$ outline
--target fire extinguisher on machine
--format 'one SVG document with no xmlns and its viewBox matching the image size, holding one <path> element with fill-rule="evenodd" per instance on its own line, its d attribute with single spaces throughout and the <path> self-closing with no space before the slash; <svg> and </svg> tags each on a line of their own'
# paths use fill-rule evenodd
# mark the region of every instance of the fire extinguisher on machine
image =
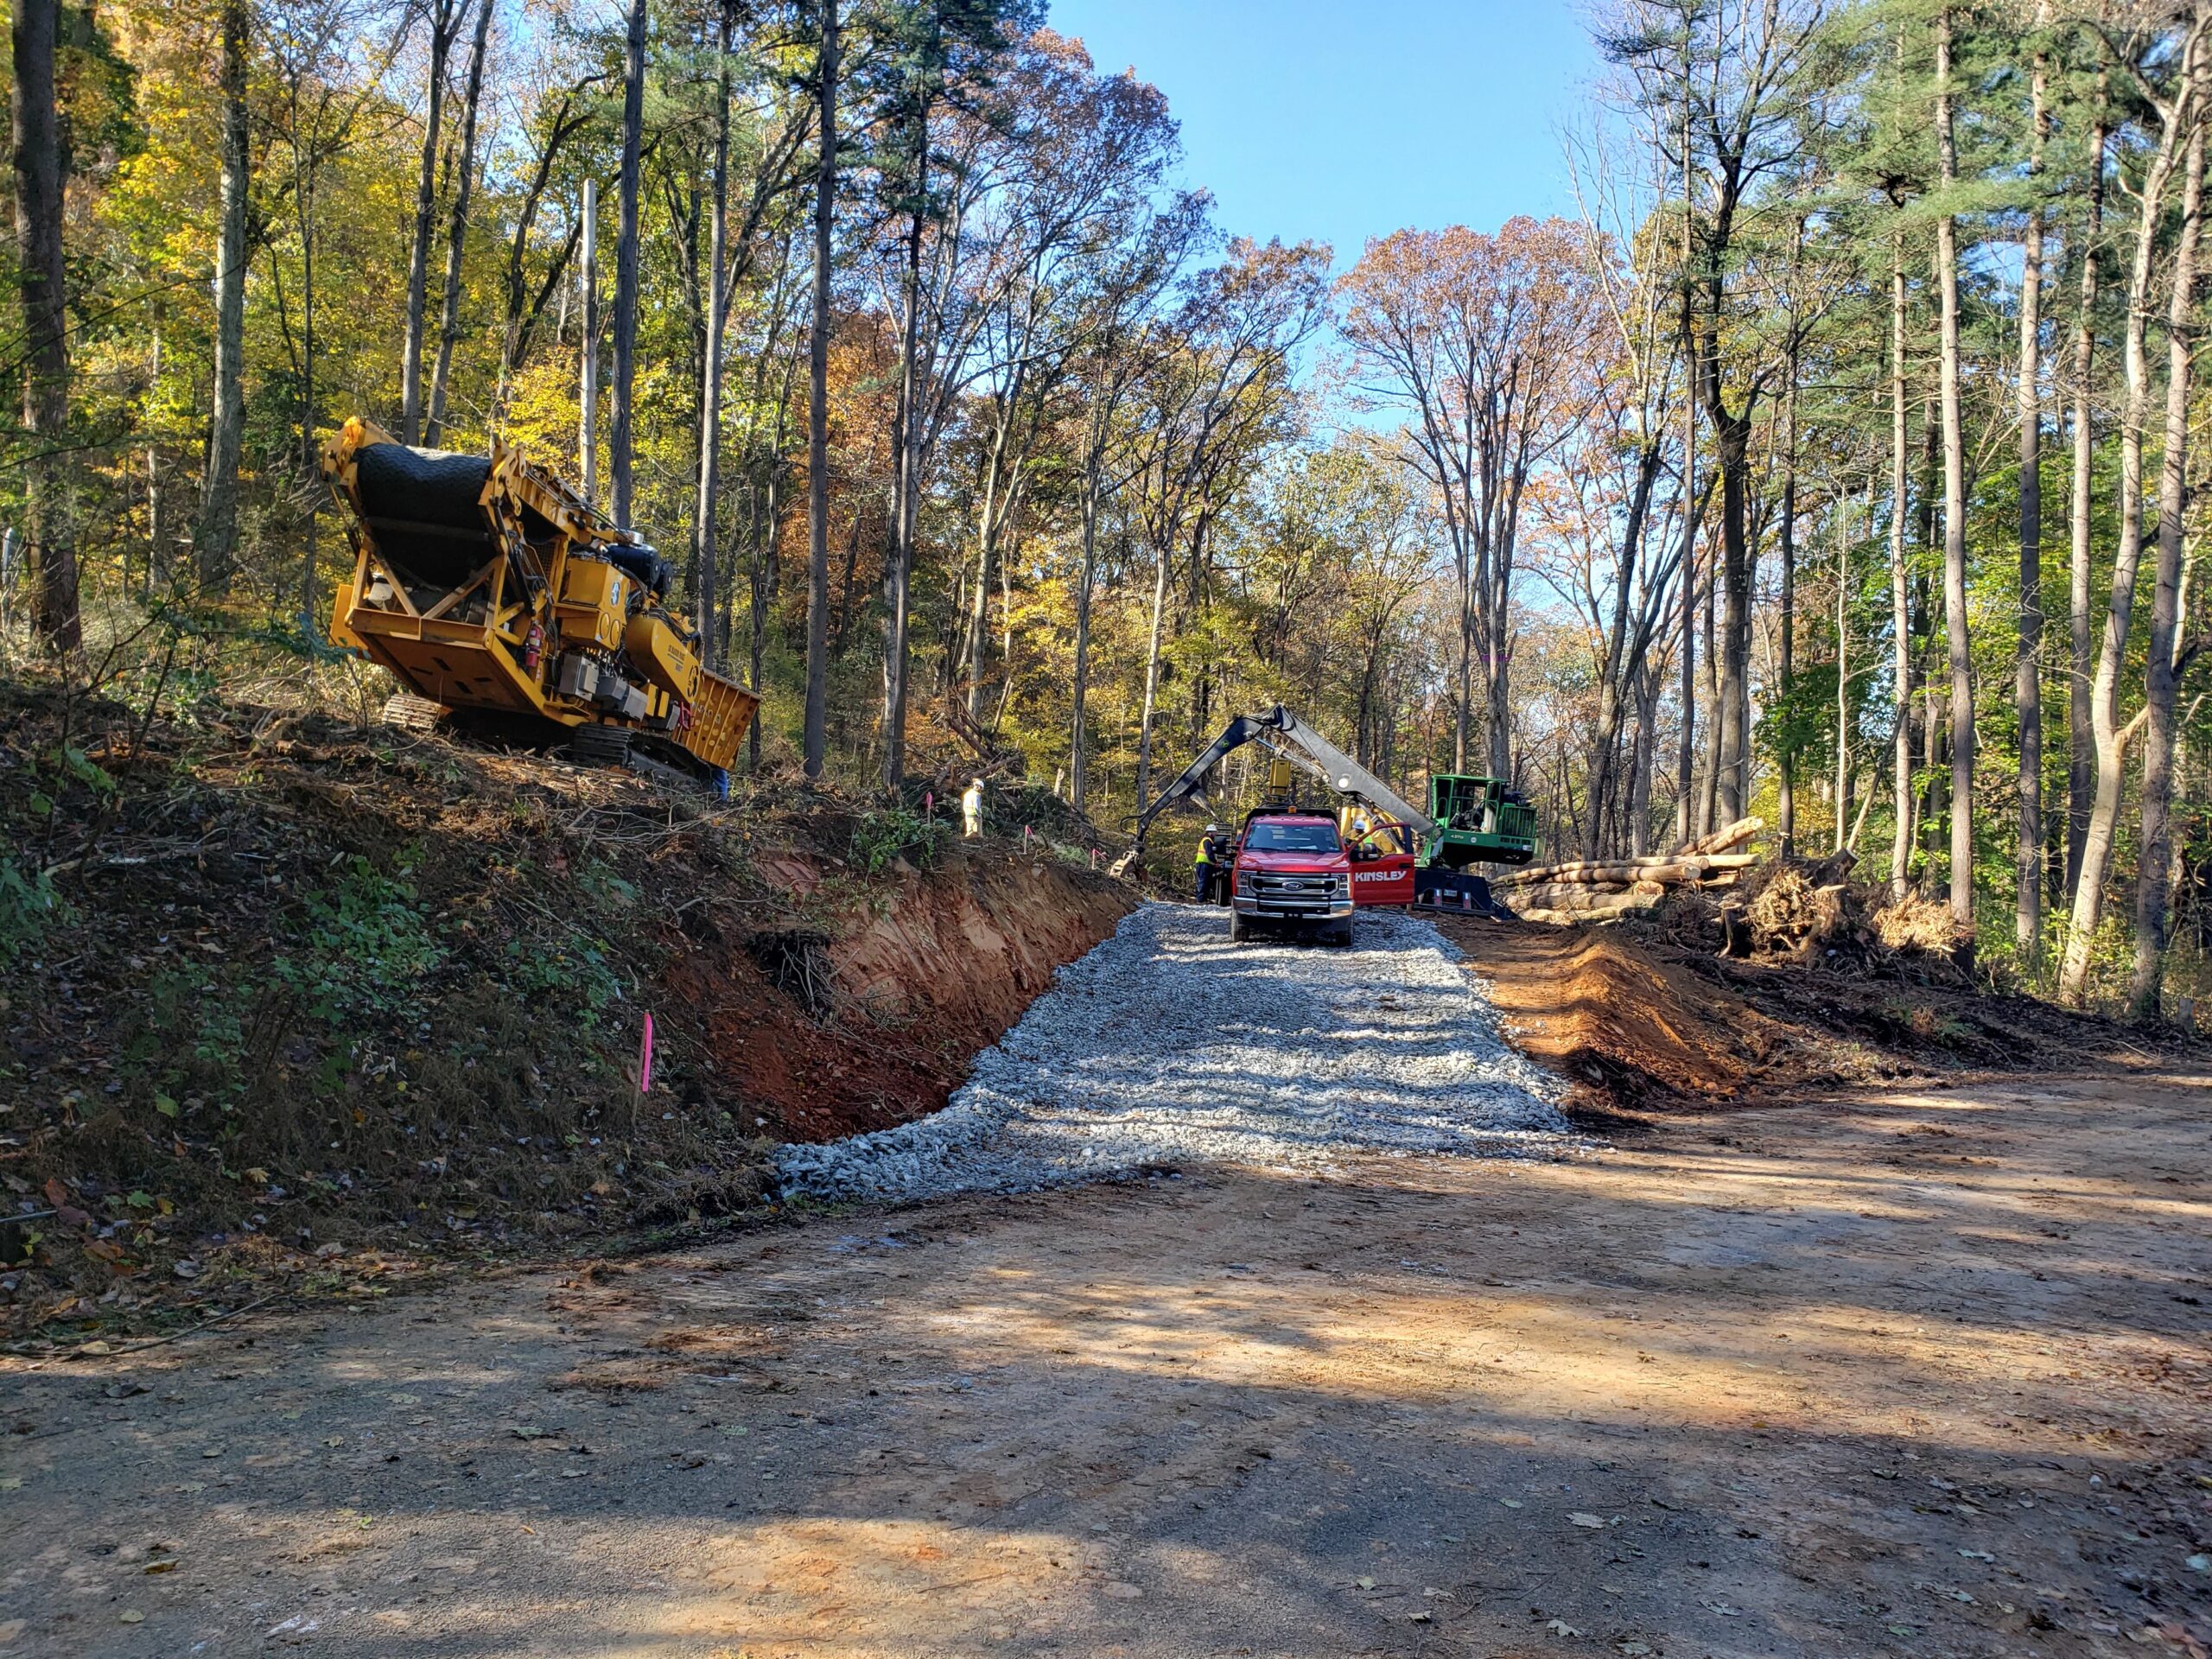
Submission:
<svg viewBox="0 0 2212 1659">
<path fill-rule="evenodd" d="M 524 662 L 526 671 L 534 674 L 538 671 L 542 659 L 544 635 L 542 626 L 533 621 L 524 641 Z"/>
</svg>

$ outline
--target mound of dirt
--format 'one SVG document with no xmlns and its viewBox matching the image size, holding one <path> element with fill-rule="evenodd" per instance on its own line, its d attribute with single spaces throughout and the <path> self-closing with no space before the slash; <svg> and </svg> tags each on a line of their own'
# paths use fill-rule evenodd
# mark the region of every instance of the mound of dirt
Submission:
<svg viewBox="0 0 2212 1659">
<path fill-rule="evenodd" d="M 757 1203 L 773 1141 L 827 1137 L 931 1111 L 1063 964 L 1110 933 L 1138 895 L 1067 856 L 997 836 L 961 844 L 944 822 L 771 779 L 718 807 L 699 793 L 532 755 L 207 702 L 163 721 L 16 687 L 0 690 L 0 1319 L 20 1333 L 160 1303 L 228 1307 L 270 1270 L 312 1274 L 345 1261 L 411 1262 L 727 1213 Z M 653 1031 L 650 1093 L 639 1090 L 647 1017 Z"/>
<path fill-rule="evenodd" d="M 1776 962 L 1730 960 L 1671 938 L 1662 928 L 1555 927 L 1444 918 L 1439 924 L 1466 955 L 1471 969 L 1488 982 L 1516 1043 L 1583 1087 L 1575 1106 L 1583 1121 L 1732 1102 L 1772 1103 L 1820 1089 L 1897 1080 L 2140 1066 L 2153 1060 L 2202 1059 L 2208 1045 L 2175 1033 L 2147 1033 L 2100 1016 L 2070 1012 L 2027 996 L 1984 995 L 1967 987 Z"/>
</svg>

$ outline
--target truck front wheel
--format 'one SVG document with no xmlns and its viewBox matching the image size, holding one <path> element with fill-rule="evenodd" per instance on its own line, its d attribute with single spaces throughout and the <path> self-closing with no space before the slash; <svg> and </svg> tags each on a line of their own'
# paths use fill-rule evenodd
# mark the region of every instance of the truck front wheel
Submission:
<svg viewBox="0 0 2212 1659">
<path fill-rule="evenodd" d="M 1348 918 L 1332 927 L 1325 935 L 1325 943 L 1338 948 L 1349 948 L 1352 943 L 1352 922 Z"/>
<path fill-rule="evenodd" d="M 1250 933 L 1249 925 L 1244 916 L 1232 909 L 1230 922 L 1229 936 L 1232 944 L 1240 944 L 1247 941 Z"/>
</svg>

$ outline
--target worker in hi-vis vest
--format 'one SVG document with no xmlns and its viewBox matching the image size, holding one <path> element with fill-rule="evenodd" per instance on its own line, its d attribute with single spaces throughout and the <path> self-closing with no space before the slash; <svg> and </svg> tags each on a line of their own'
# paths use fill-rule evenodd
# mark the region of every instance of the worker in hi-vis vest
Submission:
<svg viewBox="0 0 2212 1659">
<path fill-rule="evenodd" d="M 978 838 L 982 831 L 983 780 L 978 777 L 973 779 L 961 798 L 965 837 Z"/>
<path fill-rule="evenodd" d="M 1224 832 L 1221 824 L 1208 824 L 1194 852 L 1194 902 L 1205 904 L 1213 901 L 1213 887 L 1217 874 L 1216 865 L 1225 855 Z"/>
</svg>

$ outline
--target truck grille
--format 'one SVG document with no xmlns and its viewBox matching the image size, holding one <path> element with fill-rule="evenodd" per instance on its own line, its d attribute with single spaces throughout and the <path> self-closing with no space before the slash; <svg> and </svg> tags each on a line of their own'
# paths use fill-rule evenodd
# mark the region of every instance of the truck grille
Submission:
<svg viewBox="0 0 2212 1659">
<path fill-rule="evenodd" d="M 1325 874 L 1298 875 L 1253 873 L 1249 888 L 1237 893 L 1238 906 L 1248 913 L 1288 918 L 1326 917 L 1349 906 L 1343 877 Z"/>
</svg>

